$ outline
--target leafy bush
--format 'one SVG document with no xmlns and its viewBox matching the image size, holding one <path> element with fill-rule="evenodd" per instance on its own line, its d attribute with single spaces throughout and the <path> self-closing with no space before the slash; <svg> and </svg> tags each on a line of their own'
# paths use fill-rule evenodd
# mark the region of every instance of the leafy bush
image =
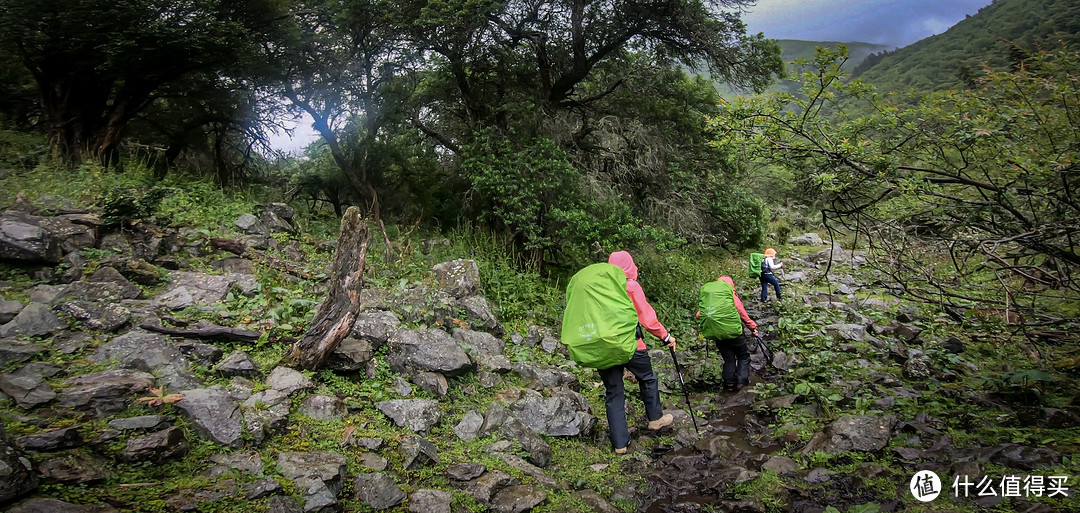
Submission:
<svg viewBox="0 0 1080 513">
<path fill-rule="evenodd" d="M 711 231 L 722 238 L 725 247 L 735 251 L 758 247 L 762 243 L 766 225 L 766 211 L 764 202 L 741 189 L 716 187 L 712 189 L 708 204 L 708 210 Z"/>
</svg>

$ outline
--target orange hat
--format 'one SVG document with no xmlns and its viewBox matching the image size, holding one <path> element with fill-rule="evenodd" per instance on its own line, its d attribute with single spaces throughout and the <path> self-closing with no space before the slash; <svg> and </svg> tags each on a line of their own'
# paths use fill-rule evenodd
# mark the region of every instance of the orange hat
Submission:
<svg viewBox="0 0 1080 513">
<path fill-rule="evenodd" d="M 777 253 L 775 249 L 771 248 L 768 248 L 764 250 L 764 254 L 768 257 L 774 257 Z"/>
</svg>

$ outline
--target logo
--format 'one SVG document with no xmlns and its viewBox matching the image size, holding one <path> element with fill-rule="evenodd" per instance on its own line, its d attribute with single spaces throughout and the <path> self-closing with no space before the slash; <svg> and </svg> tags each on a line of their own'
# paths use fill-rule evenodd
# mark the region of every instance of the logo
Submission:
<svg viewBox="0 0 1080 513">
<path fill-rule="evenodd" d="M 941 491 L 941 482 L 938 475 L 932 471 L 927 470 L 923 470 L 916 473 L 911 479 L 909 488 L 913 496 L 918 500 L 922 502 L 929 502 L 937 498 Z"/>
<path fill-rule="evenodd" d="M 593 337 L 597 336 L 598 329 L 594 323 L 588 323 L 581 326 L 578 329 L 579 336 L 583 338 L 587 341 L 591 341 Z"/>
</svg>

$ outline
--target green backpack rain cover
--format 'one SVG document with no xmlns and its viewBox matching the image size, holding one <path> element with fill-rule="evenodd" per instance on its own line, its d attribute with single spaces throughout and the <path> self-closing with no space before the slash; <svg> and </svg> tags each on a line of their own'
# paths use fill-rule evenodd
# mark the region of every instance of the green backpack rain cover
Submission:
<svg viewBox="0 0 1080 513">
<path fill-rule="evenodd" d="M 619 267 L 606 263 L 597 263 L 584 268 L 572 277 L 566 290 L 566 307 L 562 323 L 561 342 L 567 346 L 572 360 L 585 367 L 603 369 L 628 362 L 632 357 L 637 347 L 636 335 L 637 315 L 626 289 L 626 276 Z"/>
<path fill-rule="evenodd" d="M 742 322 L 734 301 L 733 287 L 724 281 L 717 280 L 706 284 L 701 288 L 699 296 L 699 308 L 701 325 L 699 333 L 707 339 L 725 340 L 740 336 L 743 332 Z"/>
<path fill-rule="evenodd" d="M 761 275 L 761 266 L 765 256 L 763 253 L 751 253 L 749 259 L 749 278 L 759 278 Z"/>
</svg>

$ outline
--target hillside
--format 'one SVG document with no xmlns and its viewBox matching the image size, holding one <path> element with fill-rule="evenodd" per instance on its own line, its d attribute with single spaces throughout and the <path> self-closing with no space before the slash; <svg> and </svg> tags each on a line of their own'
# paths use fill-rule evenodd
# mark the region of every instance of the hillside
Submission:
<svg viewBox="0 0 1080 513">
<path fill-rule="evenodd" d="M 860 65 L 867 57 L 876 53 L 892 50 L 889 46 L 858 42 L 814 41 L 780 39 L 776 41 L 781 47 L 783 60 L 786 64 L 789 74 L 793 69 L 793 62 L 801 60 L 813 60 L 816 48 L 822 46 L 835 49 L 840 44 L 846 45 L 849 53 L 849 59 L 844 66 L 849 71 Z M 788 81 L 777 81 L 765 92 L 795 92 L 798 88 L 796 83 Z M 738 91 L 725 84 L 718 84 L 717 88 L 722 96 L 728 97 L 748 93 L 745 91 Z"/>
<path fill-rule="evenodd" d="M 932 36 L 900 49 L 871 56 L 855 68 L 854 75 L 874 84 L 884 90 L 909 90 L 932 91 L 963 87 L 982 74 L 984 64 L 998 70 L 1006 69 L 1024 57 L 1026 53 L 1038 48 L 1053 49 L 1062 42 L 1075 48 L 1080 41 L 1080 3 L 1069 0 L 998 0 L 939 35 Z"/>
</svg>

